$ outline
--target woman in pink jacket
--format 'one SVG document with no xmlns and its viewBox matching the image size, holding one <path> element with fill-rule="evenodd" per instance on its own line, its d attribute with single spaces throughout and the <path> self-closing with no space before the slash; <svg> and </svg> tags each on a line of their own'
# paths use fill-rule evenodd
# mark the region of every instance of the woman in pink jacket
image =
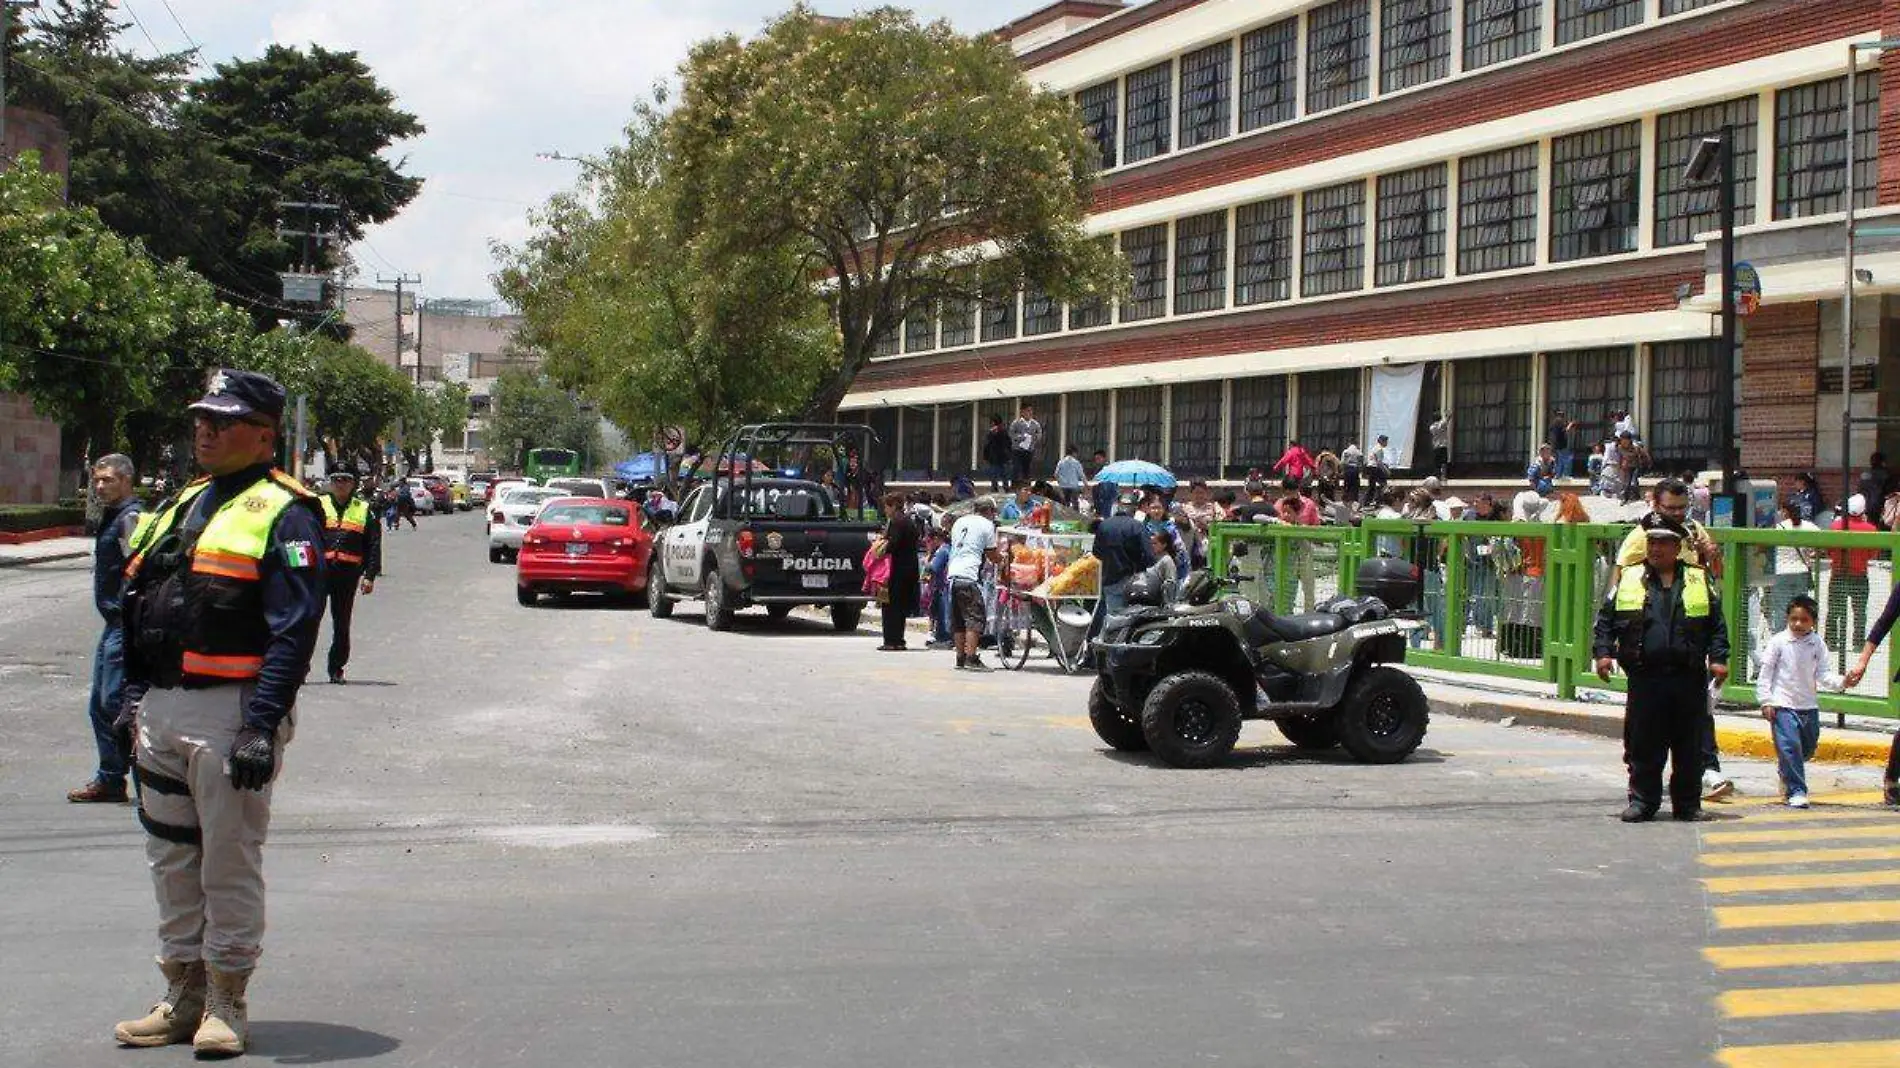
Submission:
<svg viewBox="0 0 1900 1068">
<path fill-rule="evenodd" d="M 1291 440 L 1282 456 L 1273 466 L 1273 470 L 1303 483 L 1308 475 L 1317 469 L 1317 464 L 1313 456 L 1296 440 Z"/>
</svg>

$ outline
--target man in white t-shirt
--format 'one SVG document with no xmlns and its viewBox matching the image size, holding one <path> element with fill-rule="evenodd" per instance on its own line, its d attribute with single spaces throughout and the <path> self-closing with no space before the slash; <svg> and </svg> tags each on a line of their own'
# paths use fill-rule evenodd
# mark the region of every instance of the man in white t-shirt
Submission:
<svg viewBox="0 0 1900 1068">
<path fill-rule="evenodd" d="M 957 652 L 957 670 L 990 671 L 979 657 L 978 644 L 986 627 L 987 613 L 981 586 L 982 567 L 987 562 L 997 562 L 1000 557 L 995 521 L 995 504 L 988 499 L 979 499 L 972 513 L 957 520 L 950 532 L 950 554 L 946 574 L 951 586 L 953 639 Z"/>
</svg>

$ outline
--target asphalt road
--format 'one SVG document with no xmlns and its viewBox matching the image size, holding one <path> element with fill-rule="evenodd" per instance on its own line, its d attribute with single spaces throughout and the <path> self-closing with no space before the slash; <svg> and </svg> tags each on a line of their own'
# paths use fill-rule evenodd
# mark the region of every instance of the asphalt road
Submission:
<svg viewBox="0 0 1900 1068">
<path fill-rule="evenodd" d="M 1107 753 L 1086 725 L 1084 682 L 1047 673 L 957 674 L 944 653 L 877 654 L 875 637 L 747 612 L 734 633 L 706 632 L 693 605 L 665 623 L 633 609 L 515 605 L 511 568 L 487 564 L 479 516 L 437 517 L 385 540 L 390 574 L 358 608 L 353 685 L 306 688 L 267 847 L 272 925 L 252 995 L 255 1059 L 286 1064 L 796 1066 L 1524 1065 L 1705 1064 L 1721 1041 L 1718 977 L 1701 956 L 1712 926 L 1699 866 L 1700 837 L 1719 824 L 1621 826 L 1621 764 L 1612 742 L 1441 719 L 1413 762 L 1379 769 L 1295 754 L 1269 726 L 1250 724 L 1233 767 L 1193 773 Z M 62 795 L 91 769 L 84 696 L 95 632 L 84 561 L 0 571 L 0 1065 L 185 1064 L 189 1048 L 121 1053 L 109 1039 L 113 1021 L 142 1012 L 158 988 L 142 835 L 126 806 L 70 806 Z M 1816 790 L 1867 786 L 1865 773 L 1821 771 Z M 1766 769 L 1741 768 L 1746 790 L 1767 792 Z"/>
</svg>

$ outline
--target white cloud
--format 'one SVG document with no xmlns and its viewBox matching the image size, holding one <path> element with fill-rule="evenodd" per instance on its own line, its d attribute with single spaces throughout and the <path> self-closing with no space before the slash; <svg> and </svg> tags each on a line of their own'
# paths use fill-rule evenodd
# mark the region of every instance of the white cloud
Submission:
<svg viewBox="0 0 1900 1068">
<path fill-rule="evenodd" d="M 574 164 L 535 159 L 536 152 L 593 153 L 617 140 L 634 100 L 674 71 L 694 42 L 722 32 L 749 34 L 790 4 L 749 0 L 480 0 L 169 0 L 184 29 L 154 0 L 120 0 L 164 48 L 183 48 L 187 29 L 211 62 L 256 55 L 272 43 L 356 50 L 403 107 L 420 117 L 428 133 L 392 149 L 393 158 L 409 157 L 406 172 L 425 177 L 424 191 L 399 217 L 368 232 L 368 246 L 353 250 L 367 276 L 399 270 L 421 274 L 427 296 L 491 296 L 489 239 L 518 240 L 527 234 L 525 212 L 574 180 Z M 1042 5 L 1038 0 L 935 0 L 913 5 L 924 16 L 949 18 L 966 32 L 995 27 Z M 124 39 L 127 48 L 150 48 L 136 28 Z M 860 5 L 819 4 L 821 11 Z"/>
</svg>

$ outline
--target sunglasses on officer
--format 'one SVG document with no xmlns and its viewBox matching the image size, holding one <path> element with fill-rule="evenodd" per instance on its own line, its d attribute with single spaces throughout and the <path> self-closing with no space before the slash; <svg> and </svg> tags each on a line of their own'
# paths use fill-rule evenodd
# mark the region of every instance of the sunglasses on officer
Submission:
<svg viewBox="0 0 1900 1068">
<path fill-rule="evenodd" d="M 229 415 L 200 413 L 195 416 L 195 424 L 206 427 L 216 434 L 222 434 L 236 425 L 241 424 L 256 427 L 268 427 L 270 423 Z"/>
</svg>

